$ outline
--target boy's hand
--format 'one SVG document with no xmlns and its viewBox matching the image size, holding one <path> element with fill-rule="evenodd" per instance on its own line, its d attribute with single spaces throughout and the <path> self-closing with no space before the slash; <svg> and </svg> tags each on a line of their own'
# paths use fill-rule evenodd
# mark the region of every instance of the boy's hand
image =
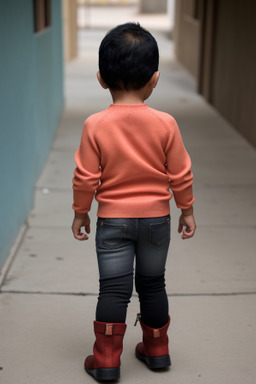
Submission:
<svg viewBox="0 0 256 384">
<path fill-rule="evenodd" d="M 82 215 L 75 213 L 75 216 L 72 225 L 72 230 L 73 234 L 76 239 L 81 241 L 83 240 L 87 240 L 88 238 L 88 236 L 84 233 L 81 232 L 81 230 L 84 226 L 87 234 L 91 233 L 90 232 L 90 218 L 88 214 L 87 213 L 83 215 Z"/>
<path fill-rule="evenodd" d="M 182 231 L 182 239 L 186 239 L 191 238 L 194 234 L 196 229 L 196 225 L 193 213 L 188 215 L 187 215 L 183 213 L 182 214 L 179 219 L 179 223 L 178 232 L 181 233 Z M 185 228 L 185 229 L 182 228 L 186 227 Z"/>
</svg>

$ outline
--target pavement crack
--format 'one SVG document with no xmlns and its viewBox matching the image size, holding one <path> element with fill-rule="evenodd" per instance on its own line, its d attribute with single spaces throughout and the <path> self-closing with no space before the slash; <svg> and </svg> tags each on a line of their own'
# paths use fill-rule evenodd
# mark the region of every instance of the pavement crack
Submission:
<svg viewBox="0 0 256 384">
<path fill-rule="evenodd" d="M 0 294 L 13 294 L 34 295 L 65 296 L 80 296 L 85 297 L 90 296 L 97 297 L 99 293 L 87 292 L 60 292 L 40 291 L 36 291 L 16 290 L 0 290 Z M 209 293 L 170 293 L 166 296 L 171 297 L 218 297 L 237 296 L 241 296 L 256 295 L 256 291 L 249 291 L 247 292 L 225 292 L 215 293 L 217 292 Z M 132 297 L 137 297 L 137 295 L 133 293 Z"/>
</svg>

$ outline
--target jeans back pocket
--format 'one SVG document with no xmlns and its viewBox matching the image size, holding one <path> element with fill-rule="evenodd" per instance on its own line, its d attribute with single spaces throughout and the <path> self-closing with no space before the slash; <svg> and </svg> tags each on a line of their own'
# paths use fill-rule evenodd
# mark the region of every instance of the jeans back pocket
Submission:
<svg viewBox="0 0 256 384">
<path fill-rule="evenodd" d="M 151 244 L 156 247 L 160 248 L 164 246 L 170 242 L 170 218 L 171 217 L 167 216 L 164 221 L 160 222 L 152 223 L 150 225 L 150 236 Z"/>
<path fill-rule="evenodd" d="M 96 239 L 96 246 L 109 249 L 112 249 L 120 247 L 125 240 L 126 236 L 126 225 L 124 224 L 120 224 L 108 223 L 104 221 L 101 221 L 98 226 L 97 230 Z"/>
</svg>

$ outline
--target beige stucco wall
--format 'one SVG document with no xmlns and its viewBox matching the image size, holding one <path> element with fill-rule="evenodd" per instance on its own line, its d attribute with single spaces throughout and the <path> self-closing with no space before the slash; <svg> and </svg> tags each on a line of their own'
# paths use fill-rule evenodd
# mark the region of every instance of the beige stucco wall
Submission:
<svg viewBox="0 0 256 384">
<path fill-rule="evenodd" d="M 255 16 L 256 14 L 256 2 L 253 0 L 241 1 L 226 0 L 224 1 L 218 0 L 217 9 L 216 22 L 217 27 L 215 35 L 215 41 L 213 63 L 212 86 L 212 103 L 222 114 L 229 121 L 250 141 L 256 146 L 256 42 L 255 44 L 256 30 Z"/>
<path fill-rule="evenodd" d="M 64 45 L 64 53 L 65 61 L 69 61 L 73 59 L 77 56 L 77 0 L 62 0 L 63 27 Z"/>
<path fill-rule="evenodd" d="M 176 0 L 175 13 L 175 24 L 174 33 L 175 49 L 176 55 L 178 59 L 188 70 L 194 77 L 198 78 L 199 58 L 200 27 L 199 21 L 192 17 L 192 10 L 191 8 L 192 0 Z"/>
<path fill-rule="evenodd" d="M 140 0 L 140 6 L 139 4 L 140 12 L 143 13 L 166 13 L 167 11 L 167 0 Z"/>
<path fill-rule="evenodd" d="M 208 101 L 215 106 L 224 117 L 256 147 L 256 46 L 255 42 L 256 30 L 255 16 L 256 12 L 256 0 L 224 0 L 201 0 L 197 3 L 201 6 L 201 13 L 195 17 L 193 7 L 196 3 L 192 0 L 176 0 L 174 39 L 176 44 L 176 54 L 178 59 L 189 71 L 196 78 L 199 90 Z"/>
</svg>

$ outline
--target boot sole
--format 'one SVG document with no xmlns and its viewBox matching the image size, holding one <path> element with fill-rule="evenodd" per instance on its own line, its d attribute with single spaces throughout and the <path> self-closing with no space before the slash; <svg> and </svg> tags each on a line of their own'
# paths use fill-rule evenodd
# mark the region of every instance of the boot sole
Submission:
<svg viewBox="0 0 256 384">
<path fill-rule="evenodd" d="M 120 368 L 106 368 L 90 369 L 85 366 L 85 371 L 99 381 L 114 381 L 120 379 Z"/>
<path fill-rule="evenodd" d="M 149 368 L 153 370 L 156 369 L 166 368 L 170 366 L 171 366 L 171 360 L 169 355 L 162 356 L 158 357 L 148 357 L 144 355 L 141 355 L 136 352 L 136 357 L 141 361 L 145 363 Z"/>
</svg>

